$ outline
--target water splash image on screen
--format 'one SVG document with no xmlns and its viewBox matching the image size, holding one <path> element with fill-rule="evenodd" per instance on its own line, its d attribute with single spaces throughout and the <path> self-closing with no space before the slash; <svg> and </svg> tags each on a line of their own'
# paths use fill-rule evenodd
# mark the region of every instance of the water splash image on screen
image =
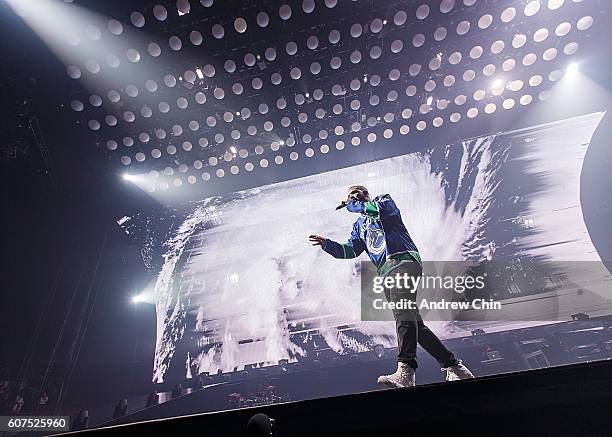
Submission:
<svg viewBox="0 0 612 437">
<path fill-rule="evenodd" d="M 374 194 L 390 193 L 424 260 L 490 260 L 528 256 L 539 259 L 560 259 L 576 244 L 584 244 L 585 226 L 580 209 L 579 181 L 582 158 L 602 114 L 596 113 L 543 126 L 481 137 L 392 158 L 204 200 L 190 205 L 187 215 L 177 214 L 167 233 L 158 231 L 155 219 L 139 215 L 126 219 L 123 228 L 141 236 L 144 254 L 156 276 L 157 337 L 153 381 L 162 382 L 170 366 L 181 366 L 186 374 L 238 370 L 249 364 L 277 364 L 279 360 L 292 361 L 329 352 L 345 354 L 371 350 L 377 345 L 392 348 L 395 344 L 394 322 L 360 322 L 359 260 L 337 260 L 309 244 L 307 236 L 314 233 L 345 243 L 356 216 L 334 209 L 350 184 L 363 184 Z M 431 326 L 443 337 L 469 332 L 469 327 L 449 321 Z M 568 238 L 557 245 L 559 225 Z M 561 215 L 552 212 L 569 205 L 574 206 Z M 158 251 L 158 263 L 150 261 Z M 554 155 L 554 167 L 548 164 Z"/>
</svg>

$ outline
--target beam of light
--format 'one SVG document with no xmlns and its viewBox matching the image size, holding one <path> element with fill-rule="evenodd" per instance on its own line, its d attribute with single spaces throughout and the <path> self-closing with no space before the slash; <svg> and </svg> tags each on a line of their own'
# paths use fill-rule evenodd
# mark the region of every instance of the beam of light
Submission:
<svg viewBox="0 0 612 437">
<path fill-rule="evenodd" d="M 579 74 L 579 65 L 576 63 L 572 63 L 570 64 L 569 64 L 566 70 L 566 73 L 571 77 L 573 77 L 577 75 L 578 72 Z"/>
<path fill-rule="evenodd" d="M 154 193 L 156 190 L 156 178 L 150 173 L 137 174 L 123 173 L 120 178 L 127 182 L 136 186 L 146 192 L 150 194 Z"/>
<path fill-rule="evenodd" d="M 141 303 L 155 305 L 156 301 L 155 293 L 154 289 L 155 281 L 150 281 L 147 285 L 138 291 L 135 290 L 134 294 L 129 298 L 132 303 L 137 304 Z"/>
<path fill-rule="evenodd" d="M 139 294 L 132 297 L 132 301 L 133 303 L 137 303 L 144 302 L 145 300 L 145 296 L 141 294 Z"/>
<path fill-rule="evenodd" d="M 85 60 L 92 59 L 96 60 L 103 59 L 108 52 L 125 53 L 128 47 L 116 42 L 109 44 L 103 37 L 108 18 L 73 3 L 69 4 L 58 0 L 6 0 L 8 4 L 40 38 L 58 58 L 62 60 L 65 65 L 83 65 Z M 84 77 L 89 75 L 83 74 Z"/>
<path fill-rule="evenodd" d="M 153 290 L 147 287 L 147 288 L 143 290 L 139 293 L 135 294 L 131 297 L 131 302 L 135 304 L 137 304 L 141 303 L 154 305 L 155 303 L 155 299 L 154 295 Z"/>
<path fill-rule="evenodd" d="M 141 62 L 146 54 L 145 50 L 150 53 L 151 38 L 143 31 L 120 21 L 121 17 L 115 18 L 103 15 L 82 6 L 60 0 L 6 0 L 9 6 L 65 66 L 67 75 L 84 87 L 93 95 L 107 95 L 111 92 L 121 98 L 120 90 L 125 88 L 127 83 L 138 90 L 134 84 L 141 83 L 148 89 L 147 83 L 152 82 L 157 87 L 146 62 Z M 182 187 L 183 197 L 190 193 L 185 187 L 195 185 L 202 175 L 175 176 L 164 182 L 145 175 L 123 177 L 127 181 L 133 183 L 159 201 L 167 201 L 167 196 L 176 196 L 175 188 Z M 152 102 L 148 93 L 137 92 L 132 101 L 135 106 L 150 106 Z M 117 111 L 116 101 L 110 99 L 100 99 L 105 111 L 111 114 Z M 196 70 L 194 79 L 205 80 L 206 68 L 193 65 Z M 90 126 L 93 131 L 102 128 L 99 120 L 91 120 L 97 128 Z M 188 3 L 182 2 L 183 13 L 188 13 Z M 179 82 L 183 84 L 189 83 L 184 76 L 179 76 Z M 129 166 L 135 157 L 131 157 L 124 165 Z M 166 64 L 164 69 L 176 68 Z M 163 57 L 159 62 L 164 65 Z M 226 108 L 234 112 L 234 108 Z M 115 35 L 110 37 L 107 32 Z M 167 193 L 166 198 L 161 192 Z"/>
<path fill-rule="evenodd" d="M 579 67 L 589 61 L 581 58 L 580 62 L 573 62 L 566 66 L 562 75 L 549 90 L 543 91 L 547 94 L 545 99 L 540 98 L 541 94 L 534 94 L 534 101 L 530 106 L 529 110 L 524 112 L 518 121 L 519 125 L 534 124 L 541 124 L 566 118 L 598 112 L 609 109 L 612 104 L 612 93 L 603 85 L 586 73 L 587 69 Z"/>
<path fill-rule="evenodd" d="M 106 33 L 110 17 L 98 13 L 74 3 L 67 3 L 61 0 L 6 0 L 7 4 L 28 26 L 66 67 L 69 76 L 78 81 L 90 92 L 105 93 L 109 90 L 123 87 L 125 82 L 143 82 L 147 80 L 148 72 L 146 66 L 139 59 L 145 54 L 141 53 L 132 57 L 138 61 L 130 61 L 125 55 L 133 52 L 138 53 L 135 48 L 145 46 L 149 38 L 141 31 L 137 31 L 123 22 L 120 38 L 107 38 Z M 117 60 L 123 68 L 115 71 L 107 65 L 110 56 Z"/>
<path fill-rule="evenodd" d="M 143 188 L 147 185 L 151 183 L 152 178 L 148 173 L 142 174 L 137 174 L 123 173 L 121 177 L 124 181 L 130 182 Z"/>
</svg>

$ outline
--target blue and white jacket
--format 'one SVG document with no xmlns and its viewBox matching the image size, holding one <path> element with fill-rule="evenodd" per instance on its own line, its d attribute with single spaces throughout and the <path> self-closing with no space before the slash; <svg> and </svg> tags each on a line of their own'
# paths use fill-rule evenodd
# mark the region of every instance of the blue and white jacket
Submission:
<svg viewBox="0 0 612 437">
<path fill-rule="evenodd" d="M 395 258 L 408 254 L 418 262 L 421 262 L 418 250 L 402 221 L 400 211 L 389 194 L 383 194 L 367 202 L 351 200 L 346 207 L 348 211 L 361 214 L 354 224 L 352 231 L 347 243 L 341 244 L 327 238 L 322 249 L 336 258 L 355 258 L 365 251 L 379 270 L 388 258 Z"/>
</svg>

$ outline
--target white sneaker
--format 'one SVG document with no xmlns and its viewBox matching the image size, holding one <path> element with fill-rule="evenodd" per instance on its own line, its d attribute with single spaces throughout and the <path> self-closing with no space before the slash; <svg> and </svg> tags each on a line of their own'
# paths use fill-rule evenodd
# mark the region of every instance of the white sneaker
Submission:
<svg viewBox="0 0 612 437">
<path fill-rule="evenodd" d="M 398 367 L 396 372 L 390 375 L 383 375 L 378 378 L 378 383 L 385 386 L 392 388 L 411 387 L 415 385 L 415 371 L 408 365 L 402 362 L 398 362 Z"/>
<path fill-rule="evenodd" d="M 467 379 L 471 379 L 475 377 L 470 370 L 465 366 L 463 365 L 460 359 L 456 365 L 441 369 L 442 371 L 446 371 L 446 381 L 453 381 Z"/>
</svg>

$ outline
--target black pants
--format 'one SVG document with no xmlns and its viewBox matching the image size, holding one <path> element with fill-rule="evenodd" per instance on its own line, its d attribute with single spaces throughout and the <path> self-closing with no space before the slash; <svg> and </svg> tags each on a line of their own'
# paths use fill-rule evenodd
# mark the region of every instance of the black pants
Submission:
<svg viewBox="0 0 612 437">
<path fill-rule="evenodd" d="M 448 350 L 436 335 L 424 323 L 419 313 L 418 308 L 406 309 L 392 310 L 396 321 L 396 327 L 398 343 L 398 362 L 405 363 L 414 369 L 418 368 L 416 356 L 417 343 L 438 361 L 442 367 L 448 367 L 457 364 L 458 361 L 452 352 Z M 421 276 L 422 268 L 420 264 L 416 262 L 393 260 L 387 262 L 398 264 L 387 275 L 394 277 L 399 273 L 400 275 Z M 384 290 L 388 302 L 398 302 L 402 299 L 408 299 L 416 303 L 417 290 L 411 290 L 393 288 Z"/>
</svg>

